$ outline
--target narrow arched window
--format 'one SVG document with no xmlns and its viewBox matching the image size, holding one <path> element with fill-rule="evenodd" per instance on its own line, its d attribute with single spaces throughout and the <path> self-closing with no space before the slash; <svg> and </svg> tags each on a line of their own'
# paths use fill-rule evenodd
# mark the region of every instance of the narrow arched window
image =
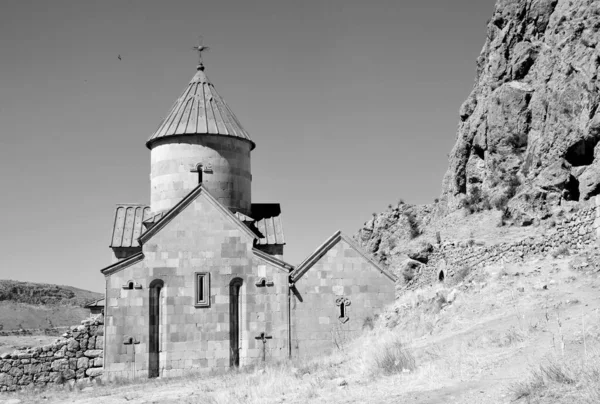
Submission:
<svg viewBox="0 0 600 404">
<path fill-rule="evenodd" d="M 242 315 L 243 311 L 241 306 L 242 302 L 242 292 L 243 280 L 239 278 L 235 278 L 230 283 L 230 307 L 229 311 L 230 317 L 230 367 L 239 367 L 242 347 L 241 341 L 242 339 Z"/>
<path fill-rule="evenodd" d="M 162 325 L 161 319 L 164 315 L 164 306 L 161 305 L 161 295 L 165 295 L 161 292 L 165 286 L 163 281 L 159 279 L 154 279 L 149 286 L 149 313 L 148 323 L 149 327 L 148 352 L 148 377 L 152 378 L 160 376 L 160 360 L 161 342 L 163 339 L 161 336 L 163 323 Z"/>
</svg>

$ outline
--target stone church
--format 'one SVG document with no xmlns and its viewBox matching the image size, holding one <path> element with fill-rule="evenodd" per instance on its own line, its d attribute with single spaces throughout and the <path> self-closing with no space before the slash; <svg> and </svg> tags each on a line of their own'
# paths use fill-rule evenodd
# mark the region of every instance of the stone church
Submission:
<svg viewBox="0 0 600 404">
<path fill-rule="evenodd" d="M 348 237 L 337 231 L 298 266 L 284 262 L 285 240 L 281 206 L 277 203 L 253 203 L 251 196 L 251 153 L 256 145 L 205 74 L 204 65 L 200 63 L 194 76 L 146 145 L 150 152 L 150 204 L 120 204 L 116 207 L 110 247 L 114 253 L 114 263 L 101 270 L 106 279 L 105 306 L 104 372 L 107 378 L 177 376 L 191 370 L 214 370 L 325 353 L 355 335 L 395 297 L 395 276 L 375 262 Z"/>
</svg>

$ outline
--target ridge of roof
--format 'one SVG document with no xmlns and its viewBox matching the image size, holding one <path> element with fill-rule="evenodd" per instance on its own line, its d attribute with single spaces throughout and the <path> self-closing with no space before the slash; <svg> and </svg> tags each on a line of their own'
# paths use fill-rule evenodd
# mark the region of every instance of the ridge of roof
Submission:
<svg viewBox="0 0 600 404">
<path fill-rule="evenodd" d="M 201 184 L 199 184 L 180 201 L 170 209 L 164 213 L 162 217 L 157 221 L 138 238 L 138 242 L 142 245 L 150 239 L 163 228 L 180 213 L 188 207 L 195 199 L 201 195 L 204 195 L 209 202 L 231 220 L 244 232 L 255 240 L 259 237 L 255 234 L 228 209 L 212 196 L 208 190 Z"/>
<path fill-rule="evenodd" d="M 395 275 L 380 265 L 350 238 L 338 230 L 322 244 L 311 254 L 295 268 L 290 275 L 291 281 L 296 282 L 330 250 L 340 241 L 344 241 L 364 258 L 368 261 L 378 270 L 392 281 L 396 282 L 398 279 Z"/>
<path fill-rule="evenodd" d="M 126 268 L 144 259 L 144 255 L 142 251 L 129 257 L 119 261 L 104 268 L 99 271 L 106 276 L 107 276 Z"/>
<path fill-rule="evenodd" d="M 399 280 L 397 276 L 387 269 L 383 267 L 377 262 L 362 248 L 350 237 L 345 234 L 346 233 L 341 233 L 341 238 L 362 256 L 377 268 L 381 273 L 385 275 L 393 281 L 396 282 Z"/>
<path fill-rule="evenodd" d="M 256 248 L 251 249 L 255 255 L 259 258 L 283 270 L 287 273 L 289 273 L 294 270 L 294 267 L 286 262 L 264 252 Z"/>
<path fill-rule="evenodd" d="M 225 101 L 218 93 L 205 74 L 203 65 L 199 65 L 196 73 L 171 108 L 167 116 L 163 119 L 154 133 L 145 144 L 150 150 L 154 141 L 165 137 L 203 134 L 228 136 L 245 140 L 251 142 L 251 150 L 255 148 L 255 144 Z"/>
</svg>

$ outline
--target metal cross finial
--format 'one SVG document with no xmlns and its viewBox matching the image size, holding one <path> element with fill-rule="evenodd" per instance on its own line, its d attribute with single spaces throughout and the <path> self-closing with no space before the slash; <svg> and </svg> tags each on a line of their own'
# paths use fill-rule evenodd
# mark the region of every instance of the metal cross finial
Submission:
<svg viewBox="0 0 600 404">
<path fill-rule="evenodd" d="M 198 52 L 198 68 L 203 67 L 202 51 L 203 52 L 208 51 L 210 48 L 208 46 L 204 46 L 203 43 L 203 37 L 199 35 L 198 41 L 198 45 L 192 48 Z"/>
</svg>

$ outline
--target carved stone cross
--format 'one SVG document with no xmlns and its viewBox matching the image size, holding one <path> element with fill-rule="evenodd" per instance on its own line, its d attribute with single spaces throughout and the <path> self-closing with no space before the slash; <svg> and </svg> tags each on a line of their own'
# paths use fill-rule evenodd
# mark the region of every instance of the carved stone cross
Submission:
<svg viewBox="0 0 600 404">
<path fill-rule="evenodd" d="M 346 323 L 349 319 L 347 315 L 347 310 L 348 306 L 350 306 L 351 302 L 349 298 L 343 297 L 338 297 L 335 302 L 336 304 L 340 309 L 340 314 L 338 318 L 341 323 Z"/>
<path fill-rule="evenodd" d="M 263 362 L 267 361 L 266 360 L 266 345 L 267 339 L 272 339 L 272 336 L 266 335 L 265 331 L 264 333 L 263 331 L 262 333 L 254 338 L 257 340 L 261 340 L 263 343 Z"/>
</svg>

